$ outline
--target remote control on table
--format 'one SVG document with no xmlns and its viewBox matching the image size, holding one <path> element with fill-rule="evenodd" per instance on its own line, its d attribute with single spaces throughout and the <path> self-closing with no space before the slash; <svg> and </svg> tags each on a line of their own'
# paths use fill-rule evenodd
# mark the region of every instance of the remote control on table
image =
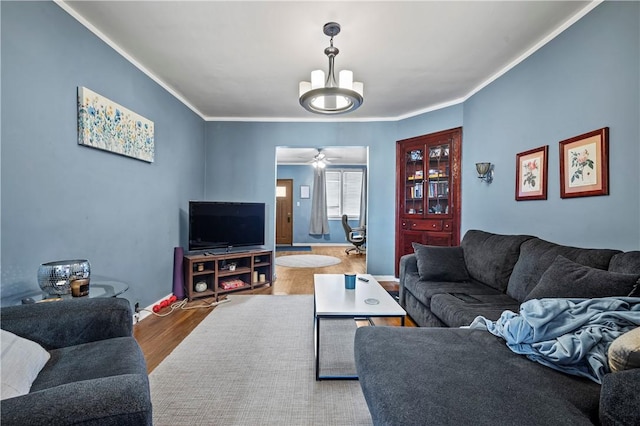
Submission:
<svg viewBox="0 0 640 426">
<path fill-rule="evenodd" d="M 357 279 L 364 282 L 369 282 L 369 280 L 363 277 L 358 277 Z"/>
</svg>

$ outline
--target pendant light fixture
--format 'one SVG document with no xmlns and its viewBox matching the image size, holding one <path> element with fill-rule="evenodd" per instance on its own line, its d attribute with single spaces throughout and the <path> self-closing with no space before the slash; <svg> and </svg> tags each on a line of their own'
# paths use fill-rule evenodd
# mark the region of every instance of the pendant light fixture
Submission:
<svg viewBox="0 0 640 426">
<path fill-rule="evenodd" d="M 360 107 L 363 102 L 363 82 L 353 82 L 353 71 L 345 70 L 340 71 L 337 83 L 334 72 L 334 60 L 339 51 L 333 44 L 333 37 L 339 33 L 341 28 L 339 24 L 334 22 L 329 22 L 323 26 L 323 33 L 330 37 L 330 46 L 323 51 L 329 59 L 329 69 L 326 78 L 323 70 L 315 70 L 311 72 L 311 82 L 303 81 L 299 83 L 299 103 L 308 111 L 319 114 L 334 115 L 341 114 L 353 111 Z"/>
</svg>

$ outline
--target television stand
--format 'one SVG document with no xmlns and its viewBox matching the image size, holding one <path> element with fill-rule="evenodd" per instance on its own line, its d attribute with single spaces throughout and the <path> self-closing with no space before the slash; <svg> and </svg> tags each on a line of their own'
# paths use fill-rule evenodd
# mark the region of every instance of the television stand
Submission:
<svg viewBox="0 0 640 426">
<path fill-rule="evenodd" d="M 184 281 L 185 293 L 189 301 L 201 298 L 214 297 L 218 302 L 220 295 L 242 290 L 252 289 L 272 284 L 273 268 L 273 251 L 267 250 L 253 250 L 255 251 L 233 252 L 214 254 L 207 252 L 196 254 L 188 254 L 184 256 Z"/>
</svg>

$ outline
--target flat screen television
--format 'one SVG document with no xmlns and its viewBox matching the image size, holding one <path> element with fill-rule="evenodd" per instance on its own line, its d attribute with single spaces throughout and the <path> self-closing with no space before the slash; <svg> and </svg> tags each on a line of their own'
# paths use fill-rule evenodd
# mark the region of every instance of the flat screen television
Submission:
<svg viewBox="0 0 640 426">
<path fill-rule="evenodd" d="M 228 250 L 234 247 L 261 246 L 265 244 L 265 203 L 229 202 L 197 201 L 189 201 L 189 251 L 210 250 L 224 248 Z"/>
</svg>

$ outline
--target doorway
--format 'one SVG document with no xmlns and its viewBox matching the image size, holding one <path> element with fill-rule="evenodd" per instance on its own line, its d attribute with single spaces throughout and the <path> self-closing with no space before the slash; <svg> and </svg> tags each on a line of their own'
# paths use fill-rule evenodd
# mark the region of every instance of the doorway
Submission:
<svg viewBox="0 0 640 426">
<path fill-rule="evenodd" d="M 292 216 L 293 206 L 293 196 L 292 192 L 293 188 L 293 179 L 277 179 L 276 194 L 276 236 L 275 241 L 276 245 L 292 245 L 293 241 L 293 220 Z"/>
<path fill-rule="evenodd" d="M 359 222 L 367 217 L 369 167 L 368 163 L 369 155 L 367 146 L 328 146 L 315 148 L 307 147 L 290 147 L 276 146 L 276 178 L 274 184 L 276 191 L 274 203 L 274 240 L 276 245 L 341 246 L 343 251 L 349 246 L 341 220 L 343 214 L 348 213 L 351 227 L 367 226 Z M 312 212 L 315 162 L 322 159 L 328 172 L 333 172 L 329 190 L 334 192 L 328 194 L 329 232 L 321 236 L 308 234 L 308 230 Z M 292 199 L 289 210 L 281 208 L 281 197 L 290 194 Z M 280 229 L 285 229 L 291 226 L 291 241 L 286 240 Z M 292 184 L 291 190 L 280 188 L 282 180 L 290 180 Z M 363 171 L 364 175 L 354 179 L 359 170 Z M 366 184 L 362 189 L 355 181 Z M 361 194 L 366 194 L 362 201 Z M 335 172 L 341 172 L 338 177 Z"/>
</svg>

